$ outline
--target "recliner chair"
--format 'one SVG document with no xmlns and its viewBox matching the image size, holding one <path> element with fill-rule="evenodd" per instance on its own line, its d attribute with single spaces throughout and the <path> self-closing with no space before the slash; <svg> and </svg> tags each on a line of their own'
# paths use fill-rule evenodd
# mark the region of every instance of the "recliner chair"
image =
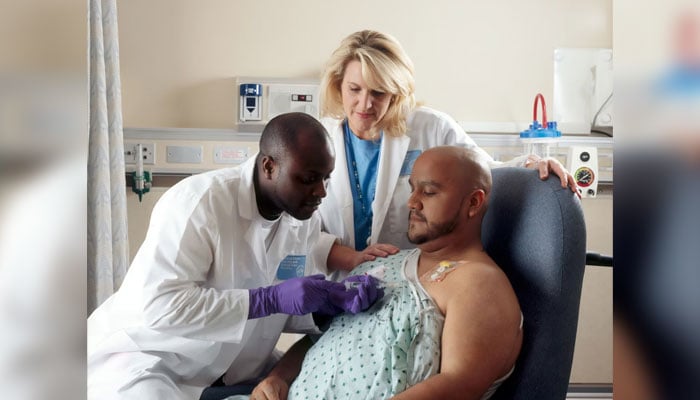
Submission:
<svg viewBox="0 0 700 400">
<path fill-rule="evenodd" d="M 543 182 L 535 170 L 505 167 L 492 170 L 493 186 L 488 209 L 482 227 L 482 240 L 487 252 L 506 273 L 517 295 L 524 318 L 524 337 L 522 349 L 512 374 L 495 393 L 493 399 L 564 399 L 567 392 L 573 357 L 583 276 L 586 260 L 586 231 L 580 200 L 568 189 L 562 188 L 558 177 L 552 176 Z"/>
</svg>

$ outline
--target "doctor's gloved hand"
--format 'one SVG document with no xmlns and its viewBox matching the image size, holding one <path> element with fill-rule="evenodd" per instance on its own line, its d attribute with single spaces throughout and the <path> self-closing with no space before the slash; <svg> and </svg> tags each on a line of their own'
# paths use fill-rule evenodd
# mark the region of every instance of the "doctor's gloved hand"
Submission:
<svg viewBox="0 0 700 400">
<path fill-rule="evenodd" d="M 367 310 L 376 301 L 384 296 L 384 291 L 380 286 L 378 280 L 372 276 L 368 275 L 359 275 L 355 276 L 351 276 L 341 281 L 341 289 L 332 288 L 329 294 L 330 303 L 346 312 L 354 314 Z"/>
<path fill-rule="evenodd" d="M 264 317 L 276 313 L 281 313 L 293 315 L 302 315 L 317 311 L 326 312 L 334 312 L 328 301 L 330 291 L 346 290 L 344 286 L 340 283 L 326 280 L 322 274 L 290 279 L 276 285 L 249 290 L 249 312 L 248 319 Z"/>
</svg>

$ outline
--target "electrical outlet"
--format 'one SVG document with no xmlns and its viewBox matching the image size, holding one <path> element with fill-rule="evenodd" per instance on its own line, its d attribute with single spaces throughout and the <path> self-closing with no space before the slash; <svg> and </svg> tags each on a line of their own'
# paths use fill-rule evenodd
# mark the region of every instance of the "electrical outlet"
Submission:
<svg viewBox="0 0 700 400">
<path fill-rule="evenodd" d="M 140 143 L 142 146 L 143 164 L 155 164 L 155 144 L 151 142 L 147 143 L 141 142 L 125 142 L 124 147 L 124 156 L 126 164 L 136 164 L 136 159 L 137 145 Z"/>
</svg>

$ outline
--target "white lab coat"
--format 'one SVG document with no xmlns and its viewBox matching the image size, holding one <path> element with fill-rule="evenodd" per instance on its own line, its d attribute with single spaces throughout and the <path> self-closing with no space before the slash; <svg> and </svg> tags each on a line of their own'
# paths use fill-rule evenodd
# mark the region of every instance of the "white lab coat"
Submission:
<svg viewBox="0 0 700 400">
<path fill-rule="evenodd" d="M 426 107 L 418 107 L 407 118 L 407 133 L 401 137 L 384 136 L 381 146 L 375 197 L 372 204 L 373 216 L 370 243 L 387 243 L 395 245 L 403 249 L 416 247 L 407 240 L 408 212 L 407 202 L 410 195 L 410 187 L 408 181 L 411 166 L 403 164 L 415 160 L 416 155 L 429 148 L 444 145 L 454 145 L 474 148 L 483 153 L 490 161 L 492 167 L 504 165 L 522 165 L 523 159 L 516 159 L 506 164 L 493 161 L 492 157 L 482 150 L 476 144 L 453 119 L 446 114 Z M 353 200 L 345 150 L 343 121 L 324 117 L 322 121 L 332 138 L 336 154 L 335 167 L 328 186 L 328 194 L 319 208 L 325 232 L 340 238 L 342 244 L 355 248 L 353 209 Z M 413 156 L 406 158 L 409 153 Z"/>
<path fill-rule="evenodd" d="M 180 182 L 165 193 L 154 208 L 146 238 L 134 259 L 120 289 L 88 318 L 88 399 L 198 399 L 203 389 L 226 372 L 224 383 L 232 384 L 254 379 L 264 372 L 266 362 L 283 330 L 312 332 L 316 330 L 310 316 L 295 317 L 279 314 L 247 321 L 249 302 L 248 289 L 271 285 L 280 281 L 275 277 L 280 261 L 288 255 L 306 255 L 304 274 L 325 273 L 326 259 L 334 238 L 320 235 L 320 220 L 318 214 L 303 222 L 284 213 L 272 229 L 265 229 L 266 222 L 258 213 L 252 179 L 255 155 L 239 168 L 228 168 L 194 176 Z"/>
</svg>

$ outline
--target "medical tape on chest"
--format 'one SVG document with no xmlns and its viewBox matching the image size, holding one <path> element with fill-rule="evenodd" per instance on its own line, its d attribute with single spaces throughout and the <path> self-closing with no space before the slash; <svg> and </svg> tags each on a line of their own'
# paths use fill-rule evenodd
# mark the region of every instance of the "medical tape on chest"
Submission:
<svg viewBox="0 0 700 400">
<path fill-rule="evenodd" d="M 428 271 L 421 276 L 420 281 L 429 282 L 439 282 L 443 281 L 448 274 L 456 269 L 456 267 L 462 264 L 466 264 L 466 261 L 440 261 L 434 268 Z"/>
</svg>

